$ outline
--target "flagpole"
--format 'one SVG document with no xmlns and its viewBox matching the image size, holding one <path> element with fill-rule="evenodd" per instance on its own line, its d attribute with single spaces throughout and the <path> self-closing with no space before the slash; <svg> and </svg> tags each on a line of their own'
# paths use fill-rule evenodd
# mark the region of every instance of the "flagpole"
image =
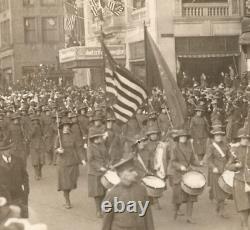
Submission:
<svg viewBox="0 0 250 230">
<path fill-rule="evenodd" d="M 147 55 L 147 50 L 146 39 L 146 35 L 147 29 L 145 21 L 143 22 L 144 30 L 144 50 L 145 56 L 144 60 L 145 64 L 146 76 L 146 80 L 145 78 L 146 82 L 146 86 L 148 93 L 148 95 L 151 95 L 150 88 L 148 80 L 149 79 L 148 76 L 148 70 Z"/>
</svg>

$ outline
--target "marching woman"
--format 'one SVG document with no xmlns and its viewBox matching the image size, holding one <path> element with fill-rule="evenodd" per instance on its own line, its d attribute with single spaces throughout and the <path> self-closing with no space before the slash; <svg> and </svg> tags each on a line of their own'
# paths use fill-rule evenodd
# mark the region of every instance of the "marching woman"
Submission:
<svg viewBox="0 0 250 230">
<path fill-rule="evenodd" d="M 30 148 L 30 152 L 33 168 L 34 166 L 35 178 L 36 180 L 40 180 L 42 176 L 42 168 L 45 162 L 45 144 L 43 140 L 42 128 L 41 127 L 40 121 L 40 117 L 39 117 L 35 115 L 31 117 L 32 124 L 30 130 L 31 128 L 30 135 L 30 142 L 29 144 Z"/>
<path fill-rule="evenodd" d="M 64 117 L 61 122 L 60 126 L 62 129 L 62 133 L 58 138 L 56 142 L 57 164 L 58 168 L 58 191 L 63 191 L 66 204 L 65 203 L 65 208 L 68 209 L 72 208 L 70 197 L 70 193 L 72 190 L 77 188 L 77 182 L 79 175 L 79 166 L 82 160 L 82 155 L 81 146 L 77 144 L 71 131 L 71 122 L 68 118 Z"/>
<path fill-rule="evenodd" d="M 196 160 L 191 144 L 189 140 L 190 136 L 186 130 L 178 130 L 175 135 L 176 143 L 172 150 L 171 159 L 170 163 L 173 171 L 173 202 L 175 210 L 174 218 L 176 219 L 178 215 L 181 204 L 186 203 L 186 210 L 187 222 L 191 224 L 195 223 L 192 218 L 193 208 L 193 203 L 197 201 L 197 195 L 190 195 L 183 191 L 181 187 L 182 176 L 189 171 L 191 166 L 200 166 L 200 163 Z"/>
<path fill-rule="evenodd" d="M 109 156 L 106 148 L 104 142 L 104 131 L 102 127 L 98 128 L 93 126 L 89 130 L 89 146 L 87 155 L 88 159 L 88 193 L 89 197 L 93 197 L 95 201 L 96 207 L 96 215 L 99 219 L 100 218 L 102 217 L 101 208 L 101 204 L 106 192 L 105 189 L 101 183 L 101 178 L 103 175 L 107 170 L 109 162 Z"/>
<path fill-rule="evenodd" d="M 206 154 L 208 158 L 207 157 L 208 164 L 211 174 L 210 173 L 211 185 L 211 190 L 212 196 L 216 201 L 217 203 L 216 210 L 219 215 L 224 218 L 227 218 L 227 215 L 225 213 L 225 199 L 229 197 L 228 196 L 220 187 L 218 183 L 219 178 L 222 174 L 224 171 L 225 167 L 228 162 L 230 156 L 229 147 L 227 143 L 224 139 L 225 133 L 220 127 L 215 127 L 211 132 L 212 136 L 213 134 L 213 138 L 211 141 L 208 145 L 207 152 Z"/>
<path fill-rule="evenodd" d="M 232 155 L 228 163 L 227 168 L 230 170 L 237 171 L 234 176 L 233 193 L 233 197 L 235 201 L 236 210 L 237 210 L 241 218 L 241 224 L 243 230 L 249 230 L 248 225 L 249 227 L 248 221 L 250 213 L 250 136 L 247 128 L 241 128 L 238 132 L 238 137 L 240 141 L 239 145 L 234 147 L 231 151 Z"/>
</svg>

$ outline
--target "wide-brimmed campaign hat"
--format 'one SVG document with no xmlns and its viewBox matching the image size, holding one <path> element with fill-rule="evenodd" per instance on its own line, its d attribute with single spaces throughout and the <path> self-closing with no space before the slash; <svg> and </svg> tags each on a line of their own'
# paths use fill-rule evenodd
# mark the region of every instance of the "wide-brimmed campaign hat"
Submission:
<svg viewBox="0 0 250 230">
<path fill-rule="evenodd" d="M 190 132 L 189 134 L 188 130 L 184 129 L 180 129 L 176 131 L 175 134 L 174 140 L 175 140 L 180 137 L 183 136 L 185 136 L 189 138 L 191 137 Z"/>
<path fill-rule="evenodd" d="M 212 131 L 211 132 L 212 135 L 225 135 L 225 132 L 220 128 L 222 127 L 214 127 Z"/>
<path fill-rule="evenodd" d="M 242 127 L 244 128 L 239 129 L 237 137 L 240 138 L 249 138 L 250 140 L 250 136 L 249 131 L 246 127 Z"/>
<path fill-rule="evenodd" d="M 147 136 L 153 134 L 158 134 L 162 131 L 159 129 L 159 127 L 157 123 L 153 123 L 149 126 L 148 127 L 146 133 Z"/>
<path fill-rule="evenodd" d="M 12 120 L 16 119 L 20 119 L 21 117 L 19 113 L 16 113 L 12 114 L 11 118 Z"/>
<path fill-rule="evenodd" d="M 7 150 L 12 148 L 13 144 L 12 140 L 10 139 L 4 141 L 0 141 L 0 151 L 2 151 Z"/>
<path fill-rule="evenodd" d="M 196 106 L 194 110 L 196 111 L 200 111 L 205 112 L 205 110 L 204 106 L 200 105 L 199 105 L 197 106 Z"/>
<path fill-rule="evenodd" d="M 65 125 L 70 125 L 71 126 L 72 125 L 72 121 L 67 117 L 63 117 L 60 123 L 60 127 L 63 127 Z"/>
<path fill-rule="evenodd" d="M 105 131 L 102 127 L 100 128 L 95 127 L 91 127 L 89 131 L 89 138 L 90 140 L 94 138 L 103 136 L 105 132 Z"/>
</svg>

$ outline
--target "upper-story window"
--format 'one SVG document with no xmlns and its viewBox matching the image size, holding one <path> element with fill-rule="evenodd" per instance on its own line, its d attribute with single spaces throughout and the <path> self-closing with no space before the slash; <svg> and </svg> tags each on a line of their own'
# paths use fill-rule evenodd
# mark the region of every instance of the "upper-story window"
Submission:
<svg viewBox="0 0 250 230">
<path fill-rule="evenodd" d="M 26 6 L 34 6 L 34 1 L 36 0 L 23 0 L 23 5 Z"/>
<path fill-rule="evenodd" d="M 59 41 L 59 33 L 58 22 L 57 17 L 44 17 L 46 18 L 42 18 L 42 28 L 43 38 L 43 42 L 48 43 L 55 42 Z"/>
<path fill-rule="evenodd" d="M 0 12 L 2 12 L 8 9 L 9 8 L 9 4 L 8 0 L 0 0 Z"/>
<path fill-rule="evenodd" d="M 51 6 L 56 5 L 57 1 L 58 0 L 41 0 L 41 5 L 44 6 Z"/>
<path fill-rule="evenodd" d="M 30 17 L 28 18 L 24 18 L 24 27 L 25 39 L 25 43 L 33 43 L 37 42 L 36 31 L 36 18 L 34 17 Z"/>
<path fill-rule="evenodd" d="M 133 0 L 133 8 L 135 9 L 139 9 L 145 7 L 145 0 Z"/>
<path fill-rule="evenodd" d="M 11 44 L 10 27 L 10 20 L 6 20 L 0 23 L 0 47 L 3 48 L 7 47 Z"/>
</svg>

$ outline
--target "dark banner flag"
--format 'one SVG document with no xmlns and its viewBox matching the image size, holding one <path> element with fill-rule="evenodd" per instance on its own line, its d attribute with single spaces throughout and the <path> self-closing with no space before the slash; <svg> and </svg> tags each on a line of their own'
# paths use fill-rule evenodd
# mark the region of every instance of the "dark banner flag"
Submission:
<svg viewBox="0 0 250 230">
<path fill-rule="evenodd" d="M 155 43 L 153 39 L 149 33 L 146 27 L 144 28 L 145 44 L 146 66 L 146 80 L 147 88 L 148 92 L 151 92 L 153 87 L 158 87 L 163 90 L 166 96 L 167 100 L 167 105 L 169 109 L 169 113 L 172 121 L 172 123 L 175 128 L 182 127 L 185 123 L 187 115 L 187 111 L 186 104 L 184 98 L 179 89 L 173 75 L 172 74 L 159 49 Z"/>
</svg>

